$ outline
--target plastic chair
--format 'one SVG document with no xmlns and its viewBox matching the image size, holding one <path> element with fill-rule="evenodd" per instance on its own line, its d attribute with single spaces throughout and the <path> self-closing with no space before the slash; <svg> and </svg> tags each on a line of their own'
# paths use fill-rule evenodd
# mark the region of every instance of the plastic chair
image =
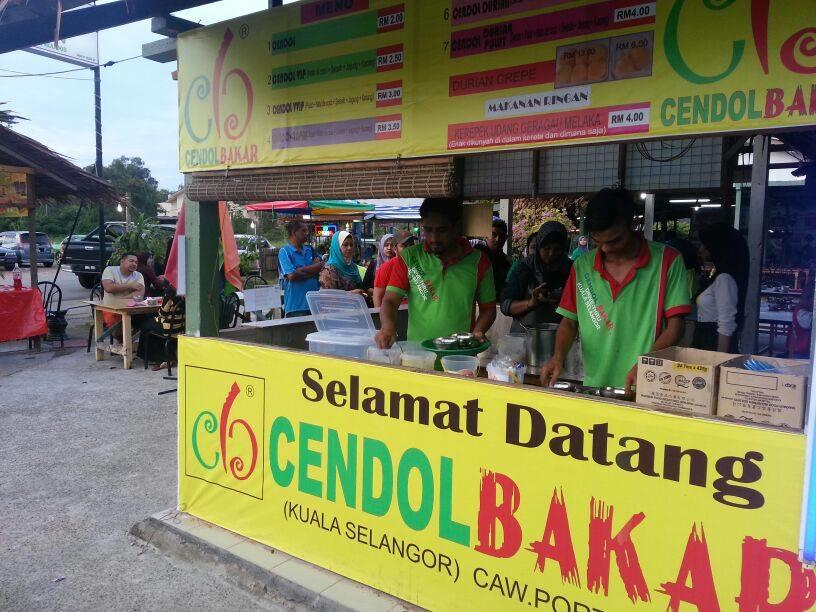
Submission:
<svg viewBox="0 0 816 612">
<path fill-rule="evenodd" d="M 36 284 L 43 297 L 43 307 L 47 315 L 61 311 L 62 292 L 59 286 L 53 282 L 49 281 L 41 281 Z"/>
<path fill-rule="evenodd" d="M 256 288 L 262 286 L 267 286 L 268 282 L 261 276 L 256 274 L 252 274 L 247 276 L 244 282 L 244 289 L 251 289 Z"/>
<path fill-rule="evenodd" d="M 236 327 L 238 322 L 239 317 L 240 301 L 239 297 L 235 292 L 225 296 L 221 295 L 221 304 L 219 320 L 219 329 L 232 328 Z"/>
<path fill-rule="evenodd" d="M 92 289 L 90 293 L 90 300 L 101 302 L 104 297 L 104 290 L 101 283 L 97 283 Z M 91 307 L 91 325 L 88 333 L 87 348 L 86 352 L 90 352 L 92 343 L 94 330 L 93 313 L 93 307 Z"/>
<path fill-rule="evenodd" d="M 149 330 L 141 334 L 139 342 L 145 342 L 145 356 L 149 355 L 149 342 L 150 338 L 156 338 L 164 342 L 164 361 L 167 365 L 168 377 L 172 377 L 172 368 L 169 349 L 173 340 L 177 341 L 178 337 L 178 332 L 153 330 Z M 179 299 L 168 313 L 168 318 L 172 321 L 176 320 L 179 314 L 184 313 L 185 304 L 184 299 Z M 148 359 L 144 358 L 144 369 L 148 369 Z"/>
<path fill-rule="evenodd" d="M 42 295 L 42 304 L 46 319 L 49 324 L 49 333 L 53 333 L 57 332 L 61 345 L 64 349 L 65 331 L 67 324 L 65 320 L 65 311 L 61 310 L 62 296 L 62 292 L 59 286 L 51 281 L 42 281 L 37 283 L 37 287 L 40 291 Z M 32 339 L 29 337 L 29 350 L 32 346 Z"/>
</svg>

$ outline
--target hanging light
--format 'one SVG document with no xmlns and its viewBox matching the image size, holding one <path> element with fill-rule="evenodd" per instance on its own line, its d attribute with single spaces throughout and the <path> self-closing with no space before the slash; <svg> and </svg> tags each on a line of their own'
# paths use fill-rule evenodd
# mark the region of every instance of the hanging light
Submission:
<svg viewBox="0 0 816 612">
<path fill-rule="evenodd" d="M 250 226 L 253 230 L 256 226 L 254 220 L 250 224 Z"/>
<path fill-rule="evenodd" d="M 118 205 L 117 203 L 117 212 L 121 213 L 123 212 L 123 208 L 120 202 Z"/>
</svg>

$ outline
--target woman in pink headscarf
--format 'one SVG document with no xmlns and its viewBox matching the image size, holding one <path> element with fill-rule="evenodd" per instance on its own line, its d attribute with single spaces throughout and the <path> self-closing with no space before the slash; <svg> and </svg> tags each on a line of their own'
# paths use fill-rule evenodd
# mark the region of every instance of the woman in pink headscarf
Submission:
<svg viewBox="0 0 816 612">
<path fill-rule="evenodd" d="M 377 248 L 377 257 L 367 268 L 363 281 L 363 288 L 369 295 L 374 287 L 374 281 L 377 269 L 397 255 L 395 236 L 393 234 L 387 233 L 380 238 Z"/>
</svg>

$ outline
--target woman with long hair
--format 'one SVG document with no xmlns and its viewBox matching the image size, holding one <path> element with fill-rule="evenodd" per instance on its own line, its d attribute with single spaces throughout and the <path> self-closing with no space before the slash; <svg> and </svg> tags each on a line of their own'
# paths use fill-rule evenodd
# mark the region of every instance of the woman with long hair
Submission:
<svg viewBox="0 0 816 612">
<path fill-rule="evenodd" d="M 336 233 L 332 236 L 328 261 L 319 276 L 320 287 L 324 289 L 335 289 L 363 294 L 362 281 L 359 270 L 353 260 L 355 247 L 353 236 L 347 231 L 343 230 Z"/>
<path fill-rule="evenodd" d="M 746 241 L 738 231 L 726 223 L 716 223 L 701 229 L 700 236 L 701 247 L 700 255 L 703 260 L 711 263 L 713 267 L 711 276 L 703 281 L 695 300 L 698 308 L 696 327 L 692 344 L 695 348 L 723 352 L 737 352 L 738 334 L 744 324 L 744 310 L 748 278 L 749 254 Z"/>
</svg>

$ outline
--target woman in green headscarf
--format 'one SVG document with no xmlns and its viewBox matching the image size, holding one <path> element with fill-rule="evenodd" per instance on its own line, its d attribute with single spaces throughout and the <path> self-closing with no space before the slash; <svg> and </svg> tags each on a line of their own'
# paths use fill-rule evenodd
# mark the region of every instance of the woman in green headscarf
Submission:
<svg viewBox="0 0 816 612">
<path fill-rule="evenodd" d="M 354 238 L 349 232 L 344 230 L 334 234 L 331 240 L 330 251 L 328 261 L 319 276 L 319 282 L 322 289 L 335 289 L 363 294 L 362 281 L 358 267 L 353 261 L 354 247 Z"/>
</svg>

